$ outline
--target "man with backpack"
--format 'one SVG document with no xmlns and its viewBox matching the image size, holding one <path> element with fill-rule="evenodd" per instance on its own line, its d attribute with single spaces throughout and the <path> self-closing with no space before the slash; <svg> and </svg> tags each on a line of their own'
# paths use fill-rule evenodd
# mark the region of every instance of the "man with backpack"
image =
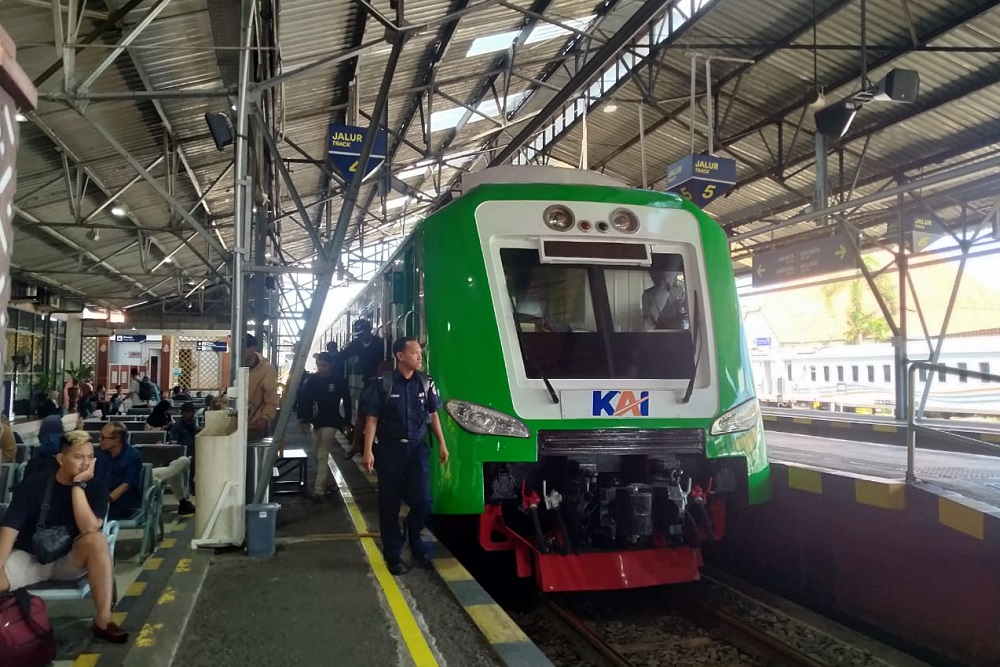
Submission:
<svg viewBox="0 0 1000 667">
<path fill-rule="evenodd" d="M 363 463 L 369 474 L 378 460 L 378 505 L 383 554 L 389 570 L 394 575 L 404 574 L 407 569 L 401 558 L 403 542 L 399 521 L 401 501 L 405 500 L 410 509 L 406 522 L 410 548 L 414 564 L 425 568 L 430 566 L 427 549 L 421 538 L 421 532 L 431 507 L 429 480 L 429 444 L 424 440 L 429 426 L 438 442 L 438 459 L 441 466 L 447 463 L 449 455 L 437 412 L 440 406 L 440 398 L 431 378 L 418 370 L 422 365 L 422 349 L 414 338 L 404 337 L 394 341 L 392 348 L 398 369 L 383 376 L 381 381 L 371 383 L 361 400 L 365 415 Z M 374 444 L 377 433 L 378 445 Z"/>
</svg>

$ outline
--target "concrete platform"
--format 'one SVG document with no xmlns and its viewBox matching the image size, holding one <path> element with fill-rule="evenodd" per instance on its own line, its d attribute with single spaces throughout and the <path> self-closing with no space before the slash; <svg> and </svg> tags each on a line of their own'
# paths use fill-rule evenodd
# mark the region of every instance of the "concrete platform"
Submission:
<svg viewBox="0 0 1000 667">
<path fill-rule="evenodd" d="M 904 480 L 906 468 L 906 450 L 902 447 L 856 440 L 845 434 L 842 438 L 820 437 L 768 431 L 766 435 L 769 457 L 774 462 L 817 467 L 894 480 Z M 1000 508 L 1000 456 L 991 456 L 938 451 L 918 448 L 915 453 L 915 472 L 919 480 L 981 502 Z"/>
<path fill-rule="evenodd" d="M 931 664 L 1000 665 L 1000 509 L 929 483 L 916 484 L 802 464 L 771 461 L 775 493 L 771 503 L 755 507 L 728 522 L 726 540 L 707 552 L 707 559 L 747 579 L 842 622 L 887 640 Z"/>
<path fill-rule="evenodd" d="M 338 452 L 330 461 L 340 487 L 319 505 L 303 496 L 283 495 L 271 500 L 279 502 L 277 552 L 272 559 L 251 559 L 239 550 L 202 555 L 208 562 L 206 575 L 186 622 L 182 618 L 183 634 L 171 645 L 161 641 L 160 655 L 134 648 L 124 664 L 188 667 L 219 667 L 253 665 L 456 665 L 482 667 L 549 664 L 541 654 L 440 545 L 435 545 L 435 570 L 414 569 L 399 578 L 389 575 L 378 552 L 377 535 L 369 526 L 377 526 L 376 494 L 371 482 L 355 463 L 346 462 Z M 306 446 L 301 435 L 289 433 L 288 447 Z M 310 461 L 308 490 L 312 488 L 314 461 Z"/>
<path fill-rule="evenodd" d="M 763 419 L 766 430 L 817 436 L 850 439 L 859 441 L 906 446 L 906 423 L 890 417 L 841 413 L 815 410 L 764 408 Z M 967 437 L 979 443 L 958 444 L 931 433 L 918 434 L 918 448 L 931 448 L 943 451 L 969 452 L 988 455 L 1000 456 L 1000 423 L 975 420 L 958 420 L 929 419 L 919 422 L 924 426 Z"/>
</svg>

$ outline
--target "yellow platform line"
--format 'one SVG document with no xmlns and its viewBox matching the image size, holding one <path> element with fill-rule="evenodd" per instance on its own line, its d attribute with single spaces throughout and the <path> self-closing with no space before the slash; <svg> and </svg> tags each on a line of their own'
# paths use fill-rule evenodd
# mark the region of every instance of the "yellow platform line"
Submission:
<svg viewBox="0 0 1000 667">
<path fill-rule="evenodd" d="M 72 667 L 95 667 L 101 655 L 97 654 L 81 654 L 76 658 L 72 664 Z"/>
<path fill-rule="evenodd" d="M 374 540 L 370 537 L 361 537 L 360 541 L 370 565 L 380 586 L 412 659 L 416 667 L 437 667 L 438 663 L 429 646 L 399 587 L 390 573 Z M 339 468 L 331 465 L 331 470 L 355 528 L 358 533 L 369 533 L 368 526 Z"/>
</svg>

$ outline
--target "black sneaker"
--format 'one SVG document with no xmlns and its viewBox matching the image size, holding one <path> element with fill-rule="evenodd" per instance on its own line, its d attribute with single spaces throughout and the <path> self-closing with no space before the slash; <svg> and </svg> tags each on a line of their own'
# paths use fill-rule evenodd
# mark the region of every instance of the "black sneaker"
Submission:
<svg viewBox="0 0 1000 667">
<path fill-rule="evenodd" d="M 400 561 L 396 562 L 387 564 L 388 570 L 391 574 L 398 576 L 405 574 L 408 570 L 404 563 Z"/>
<path fill-rule="evenodd" d="M 190 515 L 195 513 L 195 507 L 189 499 L 183 499 L 179 501 L 178 515 Z"/>
</svg>

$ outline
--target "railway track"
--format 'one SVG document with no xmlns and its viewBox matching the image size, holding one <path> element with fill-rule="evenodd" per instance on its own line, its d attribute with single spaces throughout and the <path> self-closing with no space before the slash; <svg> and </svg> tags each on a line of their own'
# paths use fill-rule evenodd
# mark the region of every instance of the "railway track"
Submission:
<svg viewBox="0 0 1000 667">
<path fill-rule="evenodd" d="M 610 642 L 567 606 L 548 597 L 542 602 L 545 610 L 565 632 L 573 635 L 576 647 L 587 662 L 603 667 L 639 667 L 649 664 L 695 664 L 697 658 L 690 653 L 701 653 L 706 664 L 749 665 L 769 665 L 777 667 L 824 667 L 825 663 L 819 661 L 789 645 L 784 644 L 725 610 L 702 601 L 690 600 L 690 609 L 680 612 L 695 625 L 683 637 L 671 632 L 664 636 L 640 642 Z M 673 655 L 677 662 L 664 662 L 664 657 Z M 656 625 L 656 619 L 651 617 L 650 623 Z"/>
<path fill-rule="evenodd" d="M 815 617 L 800 620 L 712 578 L 693 585 L 678 587 L 542 597 L 533 610 L 512 614 L 557 667 L 691 667 L 699 665 L 725 665 L 729 667 L 790 667 L 918 665 L 922 663 L 830 622 L 829 627 Z"/>
</svg>

